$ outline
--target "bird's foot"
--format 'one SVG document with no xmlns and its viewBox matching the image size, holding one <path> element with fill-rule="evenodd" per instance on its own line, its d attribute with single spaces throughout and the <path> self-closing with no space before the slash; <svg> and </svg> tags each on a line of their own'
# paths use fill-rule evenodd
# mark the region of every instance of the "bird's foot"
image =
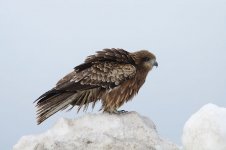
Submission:
<svg viewBox="0 0 226 150">
<path fill-rule="evenodd" d="M 128 112 L 128 111 L 123 110 L 119 110 L 107 111 L 105 110 L 104 112 L 111 114 L 120 114 L 118 115 L 123 114 L 124 114 Z"/>
<path fill-rule="evenodd" d="M 121 110 L 115 110 L 111 113 L 118 114 L 123 114 L 128 112 L 129 111 Z"/>
</svg>

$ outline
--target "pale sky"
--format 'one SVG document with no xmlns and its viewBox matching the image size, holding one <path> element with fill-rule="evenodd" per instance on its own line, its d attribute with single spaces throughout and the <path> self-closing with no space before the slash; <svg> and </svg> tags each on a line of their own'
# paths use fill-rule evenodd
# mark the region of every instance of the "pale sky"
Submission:
<svg viewBox="0 0 226 150">
<path fill-rule="evenodd" d="M 0 0 L 0 66 L 1 70 L 0 79 L 1 102 L 0 109 L 0 116 L 1 120 L 0 127 L 0 150 L 12 149 L 22 135 L 35 134 L 43 132 L 50 128 L 61 117 L 75 118 L 84 114 L 82 113 L 77 114 L 74 110 L 70 112 L 60 112 L 37 127 L 35 117 L 35 109 L 33 101 L 44 92 L 52 88 L 59 79 L 69 72 L 77 65 L 83 62 L 86 56 L 90 55 L 104 48 L 122 48 L 132 52 L 141 49 L 148 49 L 156 55 L 159 66 L 150 73 L 145 84 L 141 89 L 138 95 L 131 101 L 124 105 L 121 109 L 137 111 L 141 115 L 146 116 L 155 122 L 160 135 L 180 145 L 183 126 L 187 119 L 204 104 L 211 103 L 226 107 L 226 0 L 139 0 L 94 0 L 90 1 L 84 0 L 4 0 Z M 92 113 L 98 112 L 98 106 Z"/>
</svg>

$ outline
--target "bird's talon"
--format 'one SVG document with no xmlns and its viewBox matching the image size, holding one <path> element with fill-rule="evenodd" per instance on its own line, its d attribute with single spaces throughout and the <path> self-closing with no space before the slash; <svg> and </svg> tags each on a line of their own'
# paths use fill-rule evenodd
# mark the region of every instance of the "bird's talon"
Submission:
<svg viewBox="0 0 226 150">
<path fill-rule="evenodd" d="M 116 112 L 119 114 L 123 114 L 129 112 L 124 110 L 120 110 Z"/>
</svg>

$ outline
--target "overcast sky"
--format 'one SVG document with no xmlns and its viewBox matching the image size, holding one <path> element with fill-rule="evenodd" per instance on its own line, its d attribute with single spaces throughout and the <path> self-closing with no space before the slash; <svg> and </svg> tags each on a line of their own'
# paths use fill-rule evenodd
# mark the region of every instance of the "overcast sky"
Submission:
<svg viewBox="0 0 226 150">
<path fill-rule="evenodd" d="M 185 121 L 204 104 L 211 103 L 226 107 L 226 0 L 220 0 L 122 0 L 79 0 L 0 0 L 0 92 L 1 103 L 0 108 L 0 149 L 11 149 L 22 135 L 42 133 L 52 126 L 61 117 L 73 118 L 83 115 L 82 113 L 76 114 L 74 110 L 70 112 L 61 112 L 49 119 L 41 125 L 37 126 L 35 118 L 35 109 L 33 101 L 44 92 L 52 88 L 59 79 L 69 72 L 77 65 L 83 62 L 86 56 L 90 55 L 104 48 L 123 48 L 129 51 L 134 51 L 142 49 L 148 49 L 156 55 L 159 66 L 150 73 L 146 82 L 136 97 L 131 101 L 123 106 L 122 109 L 136 111 L 142 115 L 148 117 L 154 121 L 161 136 L 179 144 Z M 94 114 L 99 108 L 94 109 Z"/>
</svg>

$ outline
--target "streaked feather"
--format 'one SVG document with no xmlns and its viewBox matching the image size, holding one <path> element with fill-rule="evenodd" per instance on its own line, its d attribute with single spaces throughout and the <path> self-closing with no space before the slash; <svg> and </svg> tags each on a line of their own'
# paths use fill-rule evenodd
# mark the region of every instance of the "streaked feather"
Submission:
<svg viewBox="0 0 226 150">
<path fill-rule="evenodd" d="M 117 49 L 113 48 L 111 49 L 105 49 L 101 51 L 97 51 L 95 55 L 88 56 L 83 63 L 75 67 L 73 71 L 57 82 L 56 86 L 51 90 L 45 93 L 38 98 L 35 102 L 37 102 L 36 106 L 37 108 L 37 121 L 39 125 L 41 123 L 45 120 L 52 115 L 60 110 L 63 110 L 71 106 L 70 111 L 76 105 L 78 112 L 82 107 L 85 112 L 91 102 L 93 109 L 97 101 L 101 100 L 102 104 L 102 109 L 105 111 L 112 112 L 121 106 L 125 102 L 129 100 L 137 93 L 144 82 L 147 74 L 151 69 L 150 65 L 143 62 L 144 58 L 148 57 L 151 59 L 155 59 L 155 56 L 146 50 L 130 53 L 122 49 Z"/>
</svg>

